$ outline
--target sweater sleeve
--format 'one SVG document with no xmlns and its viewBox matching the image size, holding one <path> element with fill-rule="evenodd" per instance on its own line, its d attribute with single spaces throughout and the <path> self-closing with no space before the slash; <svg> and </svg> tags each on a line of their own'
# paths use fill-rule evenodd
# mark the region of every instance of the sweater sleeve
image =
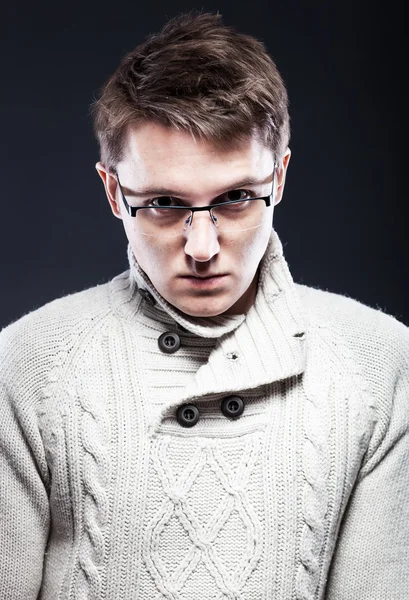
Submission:
<svg viewBox="0 0 409 600">
<path fill-rule="evenodd" d="M 49 506 L 45 482 L 47 475 L 47 466 L 33 402 L 16 402 L 3 382 L 0 382 L 0 599 L 5 600 L 36 600 L 41 586 L 43 563 L 49 525 Z"/>
<path fill-rule="evenodd" d="M 375 451 L 369 456 L 362 467 L 360 475 L 352 494 L 342 523 L 336 548 L 329 575 L 326 600 L 403 600 L 409 597 L 409 364 L 405 365 L 396 377 L 389 418 L 383 427 L 384 431 Z"/>
</svg>

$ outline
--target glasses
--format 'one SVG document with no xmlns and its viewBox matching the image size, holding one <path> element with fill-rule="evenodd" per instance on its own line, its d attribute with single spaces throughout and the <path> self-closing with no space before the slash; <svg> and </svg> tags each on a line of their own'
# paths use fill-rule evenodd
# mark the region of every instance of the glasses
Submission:
<svg viewBox="0 0 409 600">
<path fill-rule="evenodd" d="M 272 206 L 275 168 L 273 174 L 272 191 L 268 196 L 233 199 L 223 202 L 216 203 L 206 206 L 190 207 L 174 203 L 178 200 L 168 196 L 164 196 L 152 199 L 149 204 L 134 206 L 128 204 L 117 172 L 114 172 L 117 180 L 124 204 L 129 215 L 135 218 L 137 227 L 143 235 L 155 237 L 173 237 L 183 235 L 192 225 L 194 213 L 208 211 L 212 222 L 220 232 L 240 232 L 254 229 L 261 226 L 265 220 L 266 208 Z M 245 190 L 232 190 L 230 194 L 239 194 Z M 159 204 L 152 204 L 153 200 Z"/>
</svg>

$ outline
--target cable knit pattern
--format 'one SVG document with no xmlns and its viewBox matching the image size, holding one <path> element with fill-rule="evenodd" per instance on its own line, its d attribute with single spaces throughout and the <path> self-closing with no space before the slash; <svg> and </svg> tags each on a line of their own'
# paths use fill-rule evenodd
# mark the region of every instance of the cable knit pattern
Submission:
<svg viewBox="0 0 409 600">
<path fill-rule="evenodd" d="M 104 556 L 104 541 L 101 529 L 106 523 L 108 508 L 106 491 L 107 477 L 109 466 L 101 435 L 105 427 L 103 415 L 95 406 L 86 394 L 78 394 L 83 412 L 81 419 L 81 439 L 84 452 L 83 465 L 83 479 L 85 495 L 84 506 L 84 533 L 78 555 L 80 565 L 86 578 L 79 585 L 81 591 L 77 596 L 82 600 L 91 597 L 98 597 L 101 591 L 101 579 L 97 568 L 102 563 Z"/>
<path fill-rule="evenodd" d="M 191 576 L 200 561 L 202 561 L 213 578 L 217 589 L 230 599 L 242 598 L 241 590 L 259 560 L 261 552 L 261 526 L 247 496 L 246 491 L 251 473 L 259 459 L 260 436 L 256 434 L 246 439 L 240 463 L 234 472 L 230 464 L 226 462 L 214 442 L 207 440 L 198 440 L 196 447 L 182 472 L 175 478 L 168 459 L 169 449 L 169 438 L 154 442 L 153 455 L 153 463 L 162 485 L 166 499 L 161 505 L 146 529 L 144 549 L 144 557 L 150 572 L 159 590 L 168 598 L 179 598 L 187 579 Z M 174 561 L 180 561 L 176 570 L 169 576 L 160 554 L 161 536 L 170 522 L 175 516 L 189 536 L 189 550 L 185 556 L 175 556 Z M 215 550 L 215 543 L 232 518 L 234 513 L 245 532 L 245 544 L 232 572 Z M 191 494 L 192 485 L 199 480 L 207 466 L 217 479 L 221 501 L 206 523 L 199 518 L 204 513 L 200 503 L 206 502 L 206 496 L 199 496 L 198 506 Z"/>
<path fill-rule="evenodd" d="M 310 372 L 307 372 L 304 382 L 305 401 L 304 408 L 304 427 L 305 437 L 302 452 L 302 463 L 305 482 L 302 492 L 301 503 L 304 524 L 301 535 L 300 546 L 300 556 L 301 564 L 298 569 L 296 582 L 297 600 L 313 600 L 316 596 L 316 590 L 319 582 L 320 568 L 320 559 L 325 533 L 325 518 L 328 507 L 328 499 L 327 480 L 329 472 L 329 439 L 330 421 L 328 413 L 327 400 L 330 395 L 330 381 L 328 377 L 330 370 L 326 357 L 321 360 L 322 378 L 318 381 L 311 381 Z"/>
<path fill-rule="evenodd" d="M 78 553 L 78 560 L 81 570 L 77 584 L 78 590 L 75 597 L 79 600 L 88 600 L 99 598 L 101 593 L 101 577 L 98 569 L 103 563 L 105 552 L 105 543 L 102 531 L 107 521 L 108 513 L 108 507 L 107 486 L 109 482 L 110 461 L 107 451 L 107 445 L 109 438 L 109 427 L 104 408 L 101 404 L 98 376 L 104 369 L 103 361 L 99 360 L 96 367 L 95 363 L 90 364 L 86 354 L 76 374 L 76 395 L 82 410 L 80 418 L 80 434 L 83 451 L 82 478 L 85 493 L 83 508 L 84 531 Z"/>
<path fill-rule="evenodd" d="M 155 290 L 128 247 L 129 269 L 105 284 L 55 300 L 12 323 L 0 333 L 0 600 L 335 600 L 404 600 L 409 588 L 409 399 L 409 329 L 389 316 L 346 297 L 294 284 L 275 230 L 261 264 L 256 300 L 246 315 L 197 319 L 180 313 Z M 185 402 L 197 405 L 199 420 L 191 429 L 181 426 L 176 411 Z M 234 419 L 224 416 L 221 403 L 234 394 L 244 402 L 243 415 Z M 164 353 L 157 341 L 166 332 L 179 335 L 180 347 L 173 353 Z"/>
</svg>

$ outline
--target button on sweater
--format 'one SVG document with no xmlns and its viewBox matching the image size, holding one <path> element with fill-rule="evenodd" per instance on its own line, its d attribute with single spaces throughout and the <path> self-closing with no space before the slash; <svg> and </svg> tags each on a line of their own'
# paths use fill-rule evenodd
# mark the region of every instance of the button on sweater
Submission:
<svg viewBox="0 0 409 600">
<path fill-rule="evenodd" d="M 406 600 L 409 596 L 409 329 L 396 319 L 349 298 L 293 283 L 277 234 L 274 230 L 261 264 L 256 300 L 246 315 L 195 318 L 182 314 L 155 290 L 128 247 L 129 269 L 109 282 L 50 302 L 6 327 L 0 334 L 0 594 L 1 600 Z M 200 416 L 193 426 L 182 427 L 176 415 L 183 404 L 194 404 Z M 223 401 L 231 396 L 242 399 L 244 409 L 235 419 L 225 415 Z M 157 341 L 168 331 L 178 342 L 171 352 L 162 351 Z"/>
</svg>

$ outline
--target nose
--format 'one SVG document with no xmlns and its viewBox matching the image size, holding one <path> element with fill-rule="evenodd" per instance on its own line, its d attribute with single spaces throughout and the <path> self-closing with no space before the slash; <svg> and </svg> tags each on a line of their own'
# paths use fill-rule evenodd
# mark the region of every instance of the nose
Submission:
<svg viewBox="0 0 409 600">
<path fill-rule="evenodd" d="M 194 213 L 192 223 L 187 228 L 185 234 L 187 239 L 185 246 L 185 253 L 193 258 L 196 262 L 207 262 L 220 251 L 220 246 L 218 238 L 218 230 L 212 220 L 208 211 Z"/>
</svg>

